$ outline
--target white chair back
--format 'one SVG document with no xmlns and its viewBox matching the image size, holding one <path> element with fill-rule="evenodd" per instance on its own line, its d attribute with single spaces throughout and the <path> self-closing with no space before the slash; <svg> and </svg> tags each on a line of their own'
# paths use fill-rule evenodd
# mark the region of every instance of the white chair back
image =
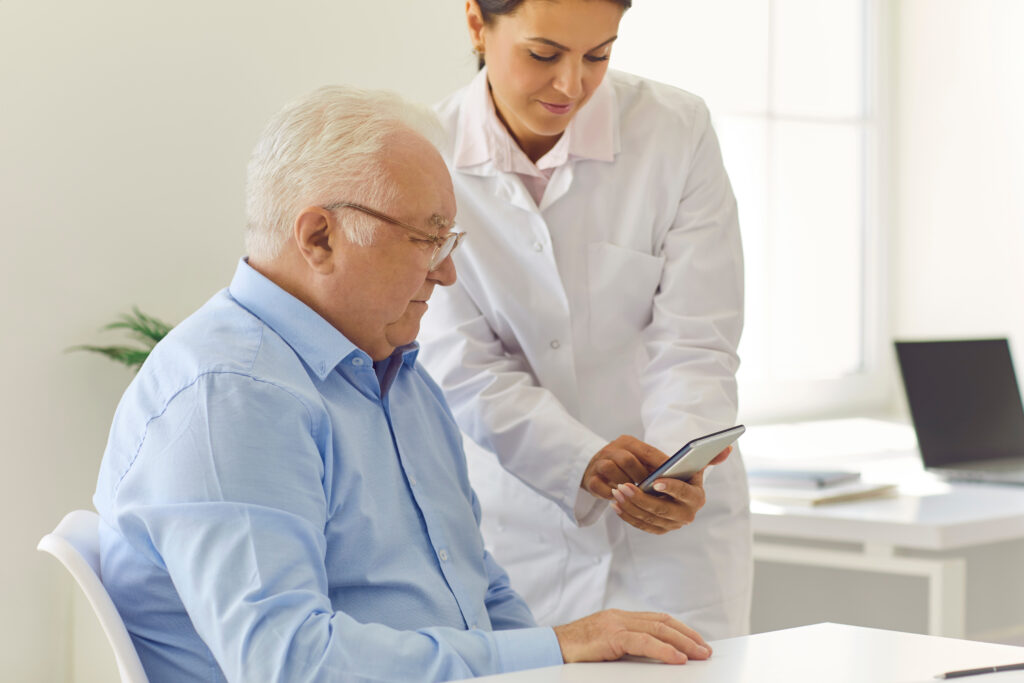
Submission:
<svg viewBox="0 0 1024 683">
<path fill-rule="evenodd" d="M 98 525 L 99 517 L 94 511 L 76 510 L 67 514 L 54 530 L 40 540 L 37 549 L 53 555 L 65 566 L 82 589 L 91 605 L 112 648 L 122 683 L 149 683 L 129 634 L 113 602 L 101 581 Z"/>
</svg>

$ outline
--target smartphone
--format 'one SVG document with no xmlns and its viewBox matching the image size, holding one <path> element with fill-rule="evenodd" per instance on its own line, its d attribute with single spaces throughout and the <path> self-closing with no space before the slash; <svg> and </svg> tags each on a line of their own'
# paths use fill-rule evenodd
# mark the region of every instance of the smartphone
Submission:
<svg viewBox="0 0 1024 683">
<path fill-rule="evenodd" d="M 674 478 L 688 481 L 693 475 L 700 471 L 723 450 L 737 440 L 745 431 L 745 425 L 739 425 L 694 439 L 687 443 L 643 481 L 636 484 L 645 493 L 655 493 L 652 487 L 658 478 Z"/>
</svg>

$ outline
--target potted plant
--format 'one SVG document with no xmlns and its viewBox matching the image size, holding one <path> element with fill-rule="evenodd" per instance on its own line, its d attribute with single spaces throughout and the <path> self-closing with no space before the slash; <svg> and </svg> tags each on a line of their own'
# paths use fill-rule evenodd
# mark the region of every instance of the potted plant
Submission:
<svg viewBox="0 0 1024 683">
<path fill-rule="evenodd" d="M 138 371 L 155 345 L 171 330 L 173 326 L 141 312 L 137 307 L 133 307 L 131 314 L 124 314 L 115 321 L 103 326 L 102 330 L 113 330 L 120 329 L 127 330 L 137 343 L 133 345 L 113 345 L 109 346 L 81 345 L 70 347 L 68 351 L 88 351 L 102 354 L 115 361 Z"/>
</svg>

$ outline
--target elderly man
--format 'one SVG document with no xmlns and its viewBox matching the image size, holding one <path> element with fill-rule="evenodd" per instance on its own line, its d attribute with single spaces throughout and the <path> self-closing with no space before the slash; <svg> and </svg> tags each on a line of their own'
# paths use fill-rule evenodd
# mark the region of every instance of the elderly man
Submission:
<svg viewBox="0 0 1024 683">
<path fill-rule="evenodd" d="M 676 663 L 710 654 L 699 635 L 665 615 L 603 612 L 557 628 L 540 628 L 482 544 L 477 502 L 468 484 L 460 434 L 437 387 L 416 362 L 418 328 L 433 289 L 456 281 L 450 254 L 461 238 L 452 225 L 456 209 L 450 178 L 438 153 L 423 135 L 433 130 L 429 116 L 385 94 L 326 87 L 285 108 L 268 126 L 254 152 L 249 168 L 247 249 L 232 281 L 159 344 L 125 394 L 114 420 L 94 499 L 101 516 L 102 574 L 152 681 L 442 680 L 635 653 Z"/>
</svg>

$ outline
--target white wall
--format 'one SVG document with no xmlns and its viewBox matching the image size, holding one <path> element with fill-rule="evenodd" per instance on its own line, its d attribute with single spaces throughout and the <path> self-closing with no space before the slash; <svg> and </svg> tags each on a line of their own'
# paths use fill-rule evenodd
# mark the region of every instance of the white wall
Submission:
<svg viewBox="0 0 1024 683">
<path fill-rule="evenodd" d="M 5 472 L 0 507 L 6 553 L 0 576 L 5 619 L 0 624 L 0 670 L 8 681 L 66 681 L 92 652 L 72 649 L 71 585 L 54 561 L 33 551 L 36 541 L 69 509 L 88 506 L 112 411 L 131 375 L 97 356 L 63 353 L 70 344 L 116 340 L 96 329 L 133 304 L 176 323 L 226 283 L 241 252 L 242 194 L 246 157 L 264 121 L 288 99 L 324 83 L 341 82 L 394 89 L 428 103 L 466 81 L 473 71 L 458 0 L 177 1 L 101 0 L 92 3 L 0 0 L 0 275 L 3 279 L 0 408 Z M 1024 357 L 1024 138 L 1024 48 L 1018 37 L 1024 28 L 1024 4 L 1016 0 L 885 0 L 895 17 L 893 242 L 891 285 L 894 333 L 903 337 L 1010 333 L 1019 364 Z"/>
<path fill-rule="evenodd" d="M 345 82 L 370 87 L 387 87 L 429 104 L 466 81 L 475 70 L 459 0 L 201 1 L 98 0 L 94 2 L 0 0 L 0 272 L 4 289 L 0 305 L 0 399 L 4 472 L 0 501 L 5 559 L 1 564 L 0 677 L 13 681 L 71 681 L 71 584 L 54 560 L 33 550 L 38 538 L 72 508 L 88 506 L 113 409 L 131 374 L 104 359 L 88 354 L 63 352 L 71 344 L 120 341 L 119 335 L 96 330 L 134 304 L 176 323 L 228 282 L 242 249 L 244 168 L 251 148 L 264 122 L 288 100 L 321 84 Z M 81 670 L 91 653 L 80 648 L 73 660 Z"/>
<path fill-rule="evenodd" d="M 892 285 L 892 318 L 897 338 L 926 338 L 993 335 L 1010 336 L 1019 375 L 1024 380 L 1024 40 L 1024 4 L 1018 0 L 900 0 L 896 20 L 894 149 L 896 168 Z"/>
</svg>

